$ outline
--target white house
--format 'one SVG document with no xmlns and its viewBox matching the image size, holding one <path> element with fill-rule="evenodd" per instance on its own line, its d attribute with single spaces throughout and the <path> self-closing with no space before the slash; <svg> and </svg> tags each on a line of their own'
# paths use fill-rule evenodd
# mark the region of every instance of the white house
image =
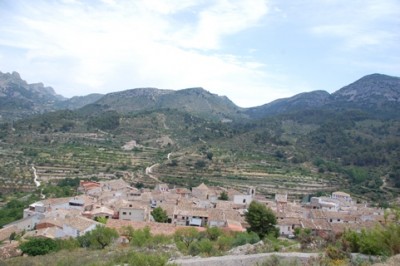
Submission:
<svg viewBox="0 0 400 266">
<path fill-rule="evenodd" d="M 64 220 L 62 228 L 57 228 L 56 231 L 56 238 L 72 237 L 75 238 L 84 235 L 85 233 L 95 229 L 98 225 L 102 226 L 102 224 L 90 219 L 80 216 L 75 216 L 73 217 L 69 217 Z"/>
</svg>

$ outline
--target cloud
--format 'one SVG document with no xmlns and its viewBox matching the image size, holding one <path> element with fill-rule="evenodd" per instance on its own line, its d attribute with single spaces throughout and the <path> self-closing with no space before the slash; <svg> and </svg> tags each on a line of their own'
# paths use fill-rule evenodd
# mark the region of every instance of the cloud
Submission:
<svg viewBox="0 0 400 266">
<path fill-rule="evenodd" d="M 218 52 L 222 38 L 254 26 L 267 12 L 266 2 L 261 0 L 244 1 L 196 1 L 192 0 L 178 1 L 145 0 L 141 1 L 123 2 L 108 0 L 99 1 L 95 4 L 70 0 L 61 2 L 40 1 L 30 2 L 18 1 L 9 5 L 15 12 L 0 11 L 0 17 L 6 15 L 8 22 L 0 27 L 0 44 L 4 49 L 24 51 L 15 62 L 20 62 L 26 60 L 27 64 L 15 66 L 16 70 L 25 72 L 24 78 L 54 75 L 47 78 L 60 93 L 69 96 L 97 91 L 103 92 L 141 86 L 157 86 L 161 88 L 183 88 L 189 86 L 203 86 L 218 93 L 239 90 L 246 82 L 248 86 L 260 87 L 263 82 L 263 64 L 253 59 L 230 54 L 225 57 Z"/>
<path fill-rule="evenodd" d="M 339 39 L 341 47 L 345 49 L 357 49 L 367 47 L 371 47 L 395 45 L 399 41 L 396 27 L 400 22 L 400 6 L 398 1 L 390 0 L 374 1 L 369 0 L 365 1 L 327 1 L 324 5 L 320 6 L 317 17 L 318 21 L 310 28 L 311 33 L 321 36 L 335 38 Z"/>
</svg>

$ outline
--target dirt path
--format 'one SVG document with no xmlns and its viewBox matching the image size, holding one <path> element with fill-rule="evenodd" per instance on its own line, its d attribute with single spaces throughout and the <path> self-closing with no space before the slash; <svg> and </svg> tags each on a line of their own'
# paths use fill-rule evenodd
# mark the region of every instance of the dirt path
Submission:
<svg viewBox="0 0 400 266">
<path fill-rule="evenodd" d="M 38 178 L 37 171 L 33 164 L 32 163 L 32 168 L 34 176 L 34 182 L 36 186 L 36 187 L 40 187 L 41 183 L 42 182 L 38 181 Z M 43 200 L 45 197 L 45 196 L 46 195 L 42 194 L 42 188 L 40 192 L 40 196 Z"/>
<path fill-rule="evenodd" d="M 146 168 L 145 170 L 145 174 L 157 182 L 161 183 L 161 182 L 158 178 L 153 175 L 152 174 L 153 168 L 159 165 L 157 162 L 156 164 L 152 165 L 151 166 Z"/>
<path fill-rule="evenodd" d="M 297 252 L 289 253 L 279 253 L 276 252 L 272 253 L 266 253 L 247 255 L 233 255 L 217 257 L 203 258 L 199 258 L 177 259 L 170 262 L 182 266 L 205 266 L 203 265 L 212 266 L 245 266 L 260 265 L 265 261 L 274 257 L 276 257 L 281 260 L 287 260 L 288 262 L 292 260 L 296 260 L 303 263 L 307 262 L 311 258 L 317 258 L 319 255 L 319 253 L 295 253 Z"/>
</svg>

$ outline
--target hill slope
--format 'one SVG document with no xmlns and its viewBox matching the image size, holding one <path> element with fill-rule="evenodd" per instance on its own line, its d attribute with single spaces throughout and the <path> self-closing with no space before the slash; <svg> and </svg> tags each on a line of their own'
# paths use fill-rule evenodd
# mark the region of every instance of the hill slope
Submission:
<svg viewBox="0 0 400 266">
<path fill-rule="evenodd" d="M 53 88 L 49 87 L 45 87 L 42 83 L 30 84 L 23 80 L 17 72 L 9 73 L 4 73 L 0 72 L 0 115 L 3 120 L 16 119 L 29 115 L 53 110 L 53 104 L 64 99 L 62 96 L 56 94 Z"/>
<path fill-rule="evenodd" d="M 240 113 L 241 109 L 238 107 L 226 97 L 213 94 L 201 88 L 191 88 L 177 91 L 169 90 L 161 90 L 153 88 L 141 88 L 108 94 L 96 102 L 97 105 L 101 105 L 106 109 L 110 109 L 122 113 L 131 113 L 162 109 L 173 109 L 182 110 L 195 115 L 212 119 L 218 119 L 218 120 L 226 118 L 233 119 L 244 116 Z"/>
</svg>

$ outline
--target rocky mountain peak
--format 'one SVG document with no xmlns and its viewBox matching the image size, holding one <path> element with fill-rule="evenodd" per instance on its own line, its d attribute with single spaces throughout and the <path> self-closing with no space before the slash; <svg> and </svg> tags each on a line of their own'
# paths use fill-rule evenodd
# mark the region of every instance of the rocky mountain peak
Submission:
<svg viewBox="0 0 400 266">
<path fill-rule="evenodd" d="M 374 103 L 383 101 L 396 102 L 400 102 L 400 78 L 381 74 L 372 74 L 363 77 L 360 79 L 340 89 L 334 93 L 332 95 L 335 100 L 351 102 L 361 102 Z"/>
</svg>

